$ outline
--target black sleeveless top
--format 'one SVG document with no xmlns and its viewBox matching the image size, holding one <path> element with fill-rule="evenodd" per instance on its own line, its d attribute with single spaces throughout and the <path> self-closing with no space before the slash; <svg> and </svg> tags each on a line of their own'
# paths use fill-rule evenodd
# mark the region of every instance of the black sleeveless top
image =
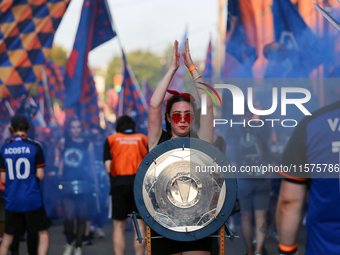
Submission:
<svg viewBox="0 0 340 255">
<path fill-rule="evenodd" d="M 65 145 L 63 155 L 63 165 L 64 163 L 63 172 L 63 178 L 62 176 L 63 181 L 84 180 L 90 180 L 90 171 L 89 165 L 90 165 L 88 149 L 89 145 L 89 141 L 85 140 L 82 142 L 75 142 L 70 138 L 65 139 Z"/>
<path fill-rule="evenodd" d="M 166 141 L 171 139 L 171 135 L 169 135 L 166 131 L 162 130 L 162 133 L 157 145 L 158 145 Z M 199 138 L 196 132 L 192 131 L 190 133 L 190 137 L 192 138 L 196 138 L 200 139 Z"/>
</svg>

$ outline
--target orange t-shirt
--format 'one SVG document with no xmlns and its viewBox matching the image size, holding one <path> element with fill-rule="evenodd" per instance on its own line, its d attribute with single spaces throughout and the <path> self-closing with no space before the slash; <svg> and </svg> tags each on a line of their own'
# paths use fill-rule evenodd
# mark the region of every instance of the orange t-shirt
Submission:
<svg viewBox="0 0 340 255">
<path fill-rule="evenodd" d="M 145 135 L 138 133 L 132 134 L 128 134 L 118 133 L 113 135 L 112 135 L 107 138 L 109 144 L 111 159 L 112 157 L 111 168 L 111 174 L 113 177 L 117 176 L 132 175 L 136 174 L 138 168 L 143 159 L 148 153 L 148 143 L 147 138 Z"/>
</svg>

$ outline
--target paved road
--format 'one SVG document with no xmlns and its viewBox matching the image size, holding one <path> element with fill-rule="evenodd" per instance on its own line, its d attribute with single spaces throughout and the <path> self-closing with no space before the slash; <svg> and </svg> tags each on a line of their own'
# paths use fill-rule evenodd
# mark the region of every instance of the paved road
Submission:
<svg viewBox="0 0 340 255">
<path fill-rule="evenodd" d="M 83 247 L 83 255 L 95 255 L 99 254 L 104 255 L 113 255 L 112 240 L 112 232 L 113 228 L 110 222 L 107 223 L 104 229 L 106 234 L 106 238 L 102 239 L 95 238 L 93 241 L 93 245 L 87 245 Z M 50 248 L 49 255 L 62 255 L 66 241 L 63 232 L 63 226 L 60 224 L 56 224 L 50 228 Z M 245 247 L 242 238 L 236 238 L 233 242 L 227 239 L 226 244 L 227 249 L 226 250 L 227 255 L 245 255 Z M 278 243 L 275 238 L 269 236 L 266 240 L 265 246 L 267 250 L 269 255 L 273 254 L 274 255 L 278 254 L 277 247 Z M 127 248 L 126 255 L 134 254 L 132 245 L 133 239 L 133 231 L 128 231 L 130 232 L 126 232 L 127 244 Z M 305 234 L 304 228 L 300 234 L 299 247 L 301 254 L 304 254 Z M 26 243 L 21 241 L 20 250 L 20 255 L 26 255 Z M 236 234 L 240 234 L 240 227 L 236 225 Z"/>
</svg>

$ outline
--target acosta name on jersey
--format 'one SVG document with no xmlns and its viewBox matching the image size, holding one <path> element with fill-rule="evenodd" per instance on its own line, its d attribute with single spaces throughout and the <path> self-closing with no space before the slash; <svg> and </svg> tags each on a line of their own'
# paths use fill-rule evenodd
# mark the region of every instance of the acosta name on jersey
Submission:
<svg viewBox="0 0 340 255">
<path fill-rule="evenodd" d="M 25 146 L 21 146 L 23 147 L 8 148 L 7 147 L 4 151 L 5 156 L 7 154 L 24 154 L 22 153 L 29 154 L 30 152 L 30 148 Z"/>
</svg>

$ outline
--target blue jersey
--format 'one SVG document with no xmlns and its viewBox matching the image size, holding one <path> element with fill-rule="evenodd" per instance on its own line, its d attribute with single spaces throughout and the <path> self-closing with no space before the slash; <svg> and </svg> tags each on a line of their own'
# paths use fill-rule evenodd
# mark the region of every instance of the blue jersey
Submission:
<svg viewBox="0 0 340 255">
<path fill-rule="evenodd" d="M 16 136 L 0 150 L 0 171 L 6 172 L 5 197 L 5 209 L 12 212 L 27 212 L 36 210 L 43 206 L 42 197 L 37 177 L 36 176 L 36 169 L 39 167 L 45 167 L 45 162 L 44 155 L 40 144 L 30 139 L 26 138 L 26 136 Z"/>
<path fill-rule="evenodd" d="M 308 186 L 309 192 L 309 202 L 306 227 L 307 231 L 307 242 L 306 255 L 318 254 L 339 254 L 340 250 L 340 197 L 339 180 L 340 134 L 340 101 L 316 111 L 310 116 L 301 121 L 294 131 L 285 151 L 282 158 L 283 165 L 296 167 L 296 172 L 284 173 L 288 180 L 297 183 Z"/>
</svg>

